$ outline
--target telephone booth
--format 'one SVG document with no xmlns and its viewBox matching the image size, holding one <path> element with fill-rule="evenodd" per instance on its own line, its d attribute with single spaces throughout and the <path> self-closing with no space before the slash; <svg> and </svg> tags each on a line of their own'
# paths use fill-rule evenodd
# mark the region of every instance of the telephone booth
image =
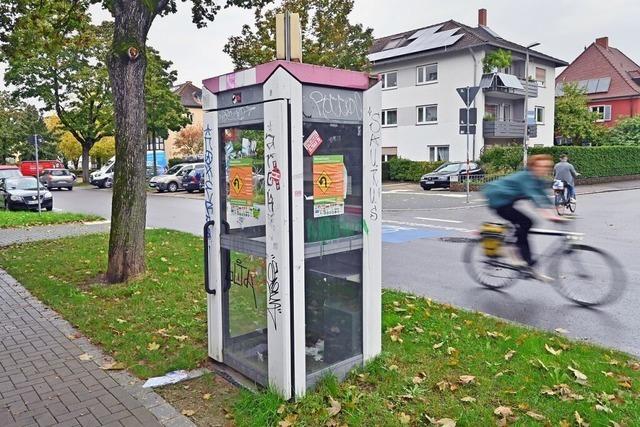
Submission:
<svg viewBox="0 0 640 427">
<path fill-rule="evenodd" d="M 328 372 L 342 378 L 352 368 L 379 354 L 381 347 L 381 145 L 380 84 L 368 74 L 286 61 L 276 61 L 203 81 L 205 164 L 205 285 L 208 296 L 208 355 L 264 386 L 272 386 L 286 398 L 300 396 Z"/>
</svg>

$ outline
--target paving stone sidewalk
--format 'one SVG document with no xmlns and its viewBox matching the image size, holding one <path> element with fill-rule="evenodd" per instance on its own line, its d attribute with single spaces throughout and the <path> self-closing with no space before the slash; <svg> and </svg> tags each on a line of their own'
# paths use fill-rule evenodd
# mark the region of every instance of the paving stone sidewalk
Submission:
<svg viewBox="0 0 640 427">
<path fill-rule="evenodd" d="M 93 223 L 76 223 L 53 225 L 16 228 L 0 229 L 0 247 L 12 245 L 18 243 L 30 242 L 40 240 L 56 239 L 64 237 L 88 234 L 109 232 L 110 226 L 109 222 L 104 221 Z"/>
<path fill-rule="evenodd" d="M 178 412 L 153 391 L 142 388 L 142 381 L 123 371 L 107 371 L 100 369 L 100 365 L 108 358 L 55 312 L 44 306 L 6 272 L 0 268 L 0 426 L 101 426 L 195 426 L 192 422 Z M 92 356 L 92 360 L 82 361 L 78 357 L 85 353 Z"/>
</svg>

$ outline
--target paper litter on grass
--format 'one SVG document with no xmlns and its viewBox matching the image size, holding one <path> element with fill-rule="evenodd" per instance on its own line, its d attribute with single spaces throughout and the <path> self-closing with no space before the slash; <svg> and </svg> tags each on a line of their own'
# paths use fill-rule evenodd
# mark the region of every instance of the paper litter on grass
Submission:
<svg viewBox="0 0 640 427">
<path fill-rule="evenodd" d="M 188 377 L 188 372 L 184 370 L 179 370 L 170 372 L 163 376 L 150 378 L 144 383 L 143 388 L 150 388 L 162 386 L 170 384 L 174 384 L 183 380 Z"/>
</svg>

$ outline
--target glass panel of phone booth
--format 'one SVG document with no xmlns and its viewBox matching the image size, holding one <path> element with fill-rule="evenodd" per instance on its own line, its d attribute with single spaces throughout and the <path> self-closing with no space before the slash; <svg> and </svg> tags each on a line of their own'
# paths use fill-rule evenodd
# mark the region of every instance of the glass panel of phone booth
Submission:
<svg viewBox="0 0 640 427">
<path fill-rule="evenodd" d="M 220 188 L 227 191 L 220 191 L 221 220 L 223 225 L 221 232 L 222 276 L 224 285 L 223 300 L 223 316 L 224 330 L 223 353 L 225 363 L 263 385 L 267 385 L 267 333 L 265 247 L 264 143 L 263 124 L 220 128 Z"/>
<path fill-rule="evenodd" d="M 305 294 L 306 332 L 305 336 L 307 384 L 311 385 L 329 369 L 333 370 L 342 363 L 351 361 L 362 354 L 362 207 L 363 200 L 362 179 L 362 126 L 354 124 L 303 122 L 304 141 L 311 141 L 316 137 L 316 143 L 309 143 L 316 151 L 304 150 L 304 193 L 313 197 L 306 197 L 304 208 L 305 228 Z"/>
</svg>

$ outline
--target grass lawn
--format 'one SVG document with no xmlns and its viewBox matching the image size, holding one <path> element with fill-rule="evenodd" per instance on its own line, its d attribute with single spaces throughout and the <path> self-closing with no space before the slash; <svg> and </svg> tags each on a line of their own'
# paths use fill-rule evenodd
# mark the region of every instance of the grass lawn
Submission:
<svg viewBox="0 0 640 427">
<path fill-rule="evenodd" d="M 23 211 L 16 211 L 0 210 L 0 229 L 5 228 L 9 228 L 33 226 L 67 223 L 90 221 L 103 220 L 100 216 L 73 213 L 59 212 L 40 212 L 42 213 Z"/>
<path fill-rule="evenodd" d="M 383 297 L 383 354 L 367 366 L 353 373 L 341 384 L 327 377 L 316 390 L 297 402 L 284 402 L 274 393 L 225 392 L 218 400 L 222 387 L 210 376 L 161 391 L 166 398 L 201 424 L 206 424 L 202 411 L 216 405 L 232 409 L 234 423 L 241 426 L 290 425 L 336 426 L 345 425 L 423 425 L 431 422 L 446 426 L 449 418 L 461 426 L 508 425 L 615 426 L 611 421 L 628 426 L 640 425 L 640 363 L 628 355 L 566 339 L 562 334 L 536 331 L 399 292 L 385 291 Z M 182 233 L 163 230 L 147 231 L 147 276 L 138 280 L 116 286 L 90 285 L 106 268 L 107 235 L 95 235 L 12 247 L 0 251 L 0 265 L 21 282 L 37 297 L 60 313 L 139 376 L 145 377 L 180 368 L 194 368 L 206 360 L 206 325 L 205 296 L 202 286 L 202 252 L 200 238 Z M 228 419 L 219 409 L 217 422 Z M 69 260 L 60 259 L 63 253 Z M 199 399 L 207 402 L 197 405 Z"/>
</svg>

